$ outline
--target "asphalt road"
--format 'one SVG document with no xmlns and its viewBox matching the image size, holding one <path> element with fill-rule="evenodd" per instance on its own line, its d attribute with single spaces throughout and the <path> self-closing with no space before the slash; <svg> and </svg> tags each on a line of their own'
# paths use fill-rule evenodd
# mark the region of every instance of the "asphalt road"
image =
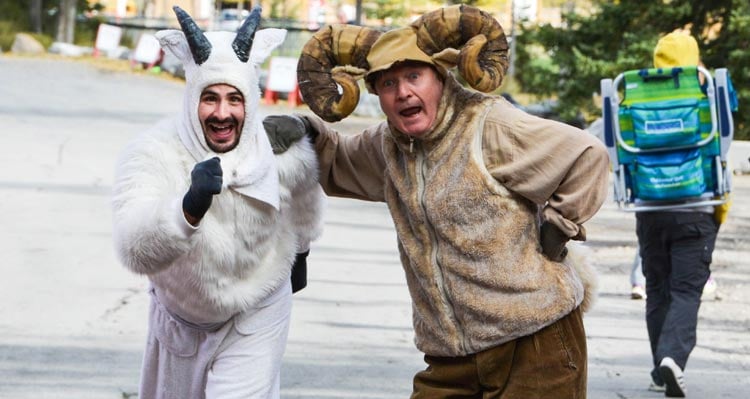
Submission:
<svg viewBox="0 0 750 399">
<path fill-rule="evenodd" d="M 0 209 L 4 213 L 0 227 L 1 270 L 0 287 L 0 398 L 135 398 L 145 331 L 147 307 L 146 280 L 123 269 L 114 257 L 111 240 L 110 193 L 115 155 L 135 135 L 166 114 L 176 111 L 182 102 L 182 83 L 155 77 L 96 69 L 85 63 L 55 59 L 0 56 Z M 283 398 L 405 398 L 410 394 L 412 375 L 423 367 L 421 354 L 413 347 L 410 302 L 399 262 L 391 220 L 384 205 L 351 200 L 330 199 L 324 236 L 312 246 L 308 288 L 295 296 L 292 326 L 283 365 L 282 388 Z M 635 249 L 634 218 L 609 203 L 587 224 L 589 243 L 600 278 L 600 294 L 594 309 L 585 316 L 589 347 L 589 397 L 594 399 L 657 398 L 662 395 L 647 392 L 650 359 L 644 319 L 644 301 L 629 300 L 628 272 Z M 719 284 L 719 299 L 707 300 L 700 310 L 698 342 L 685 374 L 691 398 L 746 398 L 750 389 L 750 223 L 750 177 L 736 176 L 734 202 L 729 221 L 722 227 L 713 265 L 714 275 Z M 373 122 L 362 118 L 350 118 L 338 124 L 341 131 L 355 131 Z M 261 113 L 282 113 L 292 111 L 287 106 L 261 106 Z"/>
</svg>

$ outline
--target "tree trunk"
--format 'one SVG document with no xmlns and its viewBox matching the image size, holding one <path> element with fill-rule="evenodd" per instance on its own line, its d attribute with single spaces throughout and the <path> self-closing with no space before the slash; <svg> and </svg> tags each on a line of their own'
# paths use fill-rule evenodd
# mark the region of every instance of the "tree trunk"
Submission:
<svg viewBox="0 0 750 399">
<path fill-rule="evenodd" d="M 517 34 L 516 27 L 517 19 L 515 5 L 515 1 L 511 0 L 511 10 L 510 43 L 510 47 L 509 52 L 510 60 L 509 67 L 507 71 L 507 75 L 512 78 L 516 77 L 515 76 L 515 66 L 516 44 Z"/>
<path fill-rule="evenodd" d="M 32 31 L 36 33 L 42 33 L 42 0 L 31 0 L 30 5 L 30 18 Z"/>
<path fill-rule="evenodd" d="M 356 6 L 355 21 L 355 25 L 362 25 L 362 0 L 356 0 Z"/>
<path fill-rule="evenodd" d="M 57 41 L 67 43 L 73 43 L 74 39 L 75 22 L 76 12 L 76 0 L 60 0 L 60 9 L 58 19 L 58 23 L 56 39 Z"/>
</svg>

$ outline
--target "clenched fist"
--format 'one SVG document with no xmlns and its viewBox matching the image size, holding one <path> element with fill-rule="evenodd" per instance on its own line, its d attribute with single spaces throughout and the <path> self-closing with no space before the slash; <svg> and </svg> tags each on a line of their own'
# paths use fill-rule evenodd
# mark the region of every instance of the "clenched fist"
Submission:
<svg viewBox="0 0 750 399">
<path fill-rule="evenodd" d="M 558 262 L 561 262 L 566 257 L 567 253 L 566 243 L 569 241 L 569 237 L 562 232 L 557 226 L 549 222 L 545 222 L 541 224 L 540 235 L 540 242 L 543 254 L 547 256 L 551 260 Z"/>
<path fill-rule="evenodd" d="M 191 173 L 191 185 L 188 191 L 184 196 L 182 206 L 185 213 L 198 220 L 202 219 L 209 208 L 211 204 L 213 196 L 220 193 L 222 187 L 223 177 L 223 173 L 218 156 L 196 164 Z"/>
</svg>

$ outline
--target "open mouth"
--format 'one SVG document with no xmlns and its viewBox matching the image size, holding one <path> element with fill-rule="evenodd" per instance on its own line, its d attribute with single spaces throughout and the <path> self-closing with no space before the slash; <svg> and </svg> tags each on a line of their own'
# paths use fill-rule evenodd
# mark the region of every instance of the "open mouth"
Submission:
<svg viewBox="0 0 750 399">
<path fill-rule="evenodd" d="M 207 126 L 210 130 L 210 134 L 215 140 L 220 142 L 232 139 L 235 135 L 236 123 L 233 121 L 208 121 Z"/>
<path fill-rule="evenodd" d="M 213 124 L 209 125 L 213 132 L 217 135 L 227 135 L 231 134 L 234 128 L 234 124 Z"/>
<path fill-rule="evenodd" d="M 404 117 L 411 117 L 420 113 L 422 109 L 421 107 L 417 106 L 413 107 L 411 107 L 403 109 L 404 110 L 399 111 L 399 115 L 403 116 Z"/>
</svg>

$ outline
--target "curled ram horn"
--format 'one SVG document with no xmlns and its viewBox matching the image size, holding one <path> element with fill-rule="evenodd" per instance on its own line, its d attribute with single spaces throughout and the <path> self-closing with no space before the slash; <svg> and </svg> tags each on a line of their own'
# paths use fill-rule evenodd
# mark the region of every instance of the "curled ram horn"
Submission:
<svg viewBox="0 0 750 399">
<path fill-rule="evenodd" d="M 366 58 L 371 46 L 382 33 L 374 29 L 352 25 L 330 25 L 318 31 L 304 46 L 297 67 L 298 85 L 303 99 L 314 113 L 329 122 L 339 121 L 353 112 L 359 100 L 360 92 L 356 75 L 363 73 L 368 67 Z"/>
<path fill-rule="evenodd" d="M 427 13 L 414 21 L 411 25 L 417 32 L 417 45 L 426 53 L 431 56 L 448 48 L 459 49 L 458 70 L 469 85 L 482 92 L 491 92 L 501 85 L 509 64 L 507 39 L 501 26 L 491 15 L 475 7 L 464 5 L 455 5 Z"/>
<path fill-rule="evenodd" d="M 206 61 L 209 57 L 211 52 L 212 46 L 202 31 L 191 17 L 184 10 L 177 6 L 173 6 L 173 9 L 188 43 L 191 53 L 196 64 L 200 65 Z"/>
<path fill-rule="evenodd" d="M 258 6 L 253 7 L 249 16 L 245 20 L 238 30 L 235 38 L 232 44 L 232 48 L 238 57 L 242 62 L 247 62 L 249 59 L 250 53 L 254 38 L 255 33 L 257 30 L 260 23 L 261 15 L 261 7 Z"/>
</svg>

